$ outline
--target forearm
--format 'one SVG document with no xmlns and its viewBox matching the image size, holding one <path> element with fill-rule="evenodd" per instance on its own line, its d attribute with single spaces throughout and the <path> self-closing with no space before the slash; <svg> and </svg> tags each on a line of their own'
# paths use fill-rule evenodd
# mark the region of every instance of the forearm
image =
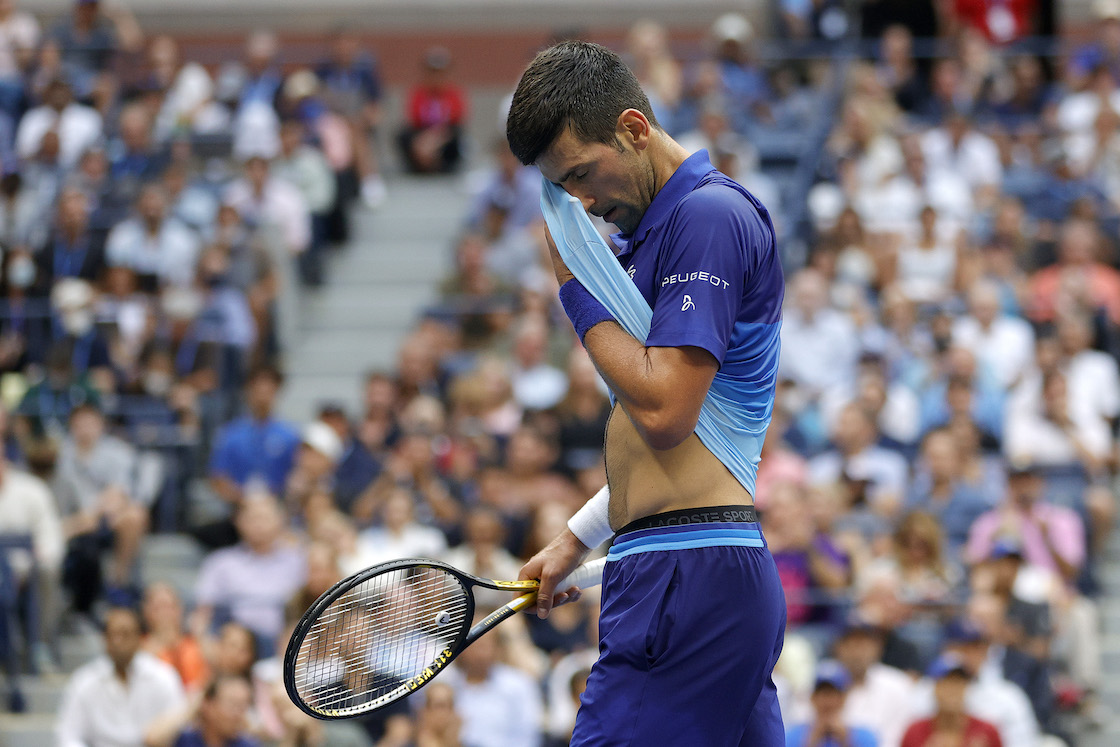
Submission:
<svg viewBox="0 0 1120 747">
<path fill-rule="evenodd" d="M 595 366 L 646 443 L 656 449 L 669 449 L 681 443 L 694 431 L 703 399 L 689 396 L 690 387 L 684 386 L 680 370 L 673 358 L 681 356 L 683 352 L 676 348 L 648 347 L 626 332 L 616 323 L 608 322 L 595 325 L 585 334 L 584 345 Z M 703 392 L 707 391 L 710 378 L 704 385 Z"/>
</svg>

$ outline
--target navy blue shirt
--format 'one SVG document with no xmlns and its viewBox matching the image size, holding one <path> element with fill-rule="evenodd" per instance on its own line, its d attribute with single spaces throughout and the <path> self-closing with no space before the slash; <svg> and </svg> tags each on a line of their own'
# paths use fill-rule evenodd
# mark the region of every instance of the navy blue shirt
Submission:
<svg viewBox="0 0 1120 747">
<path fill-rule="evenodd" d="M 697 346 L 709 352 L 721 364 L 713 388 L 734 399 L 744 420 L 759 424 L 754 451 L 743 455 L 756 466 L 760 454 L 763 434 L 772 411 L 780 347 L 781 312 L 784 295 L 784 277 L 775 244 L 774 231 L 767 209 L 743 188 L 711 165 L 705 150 L 689 156 L 657 194 L 633 233 L 612 235 L 612 239 L 622 250 L 617 257 L 654 312 L 646 345 L 653 347 Z M 753 490 L 753 474 L 747 486 Z"/>
</svg>

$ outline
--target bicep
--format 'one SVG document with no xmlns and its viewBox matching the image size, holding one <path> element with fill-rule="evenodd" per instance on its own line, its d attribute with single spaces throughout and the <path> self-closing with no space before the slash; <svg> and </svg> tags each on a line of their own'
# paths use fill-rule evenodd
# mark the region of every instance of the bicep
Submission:
<svg viewBox="0 0 1120 747">
<path fill-rule="evenodd" d="M 651 369 L 658 371 L 662 386 L 667 392 L 672 392 L 679 405 L 682 416 L 692 411 L 694 419 L 698 415 L 700 408 L 718 370 L 719 363 L 710 351 L 693 345 L 680 347 L 648 347 L 647 352 Z"/>
</svg>

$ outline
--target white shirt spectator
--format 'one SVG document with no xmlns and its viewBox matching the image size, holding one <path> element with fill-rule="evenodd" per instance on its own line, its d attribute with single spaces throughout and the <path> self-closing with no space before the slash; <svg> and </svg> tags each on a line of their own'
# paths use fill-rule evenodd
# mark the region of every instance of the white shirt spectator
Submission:
<svg viewBox="0 0 1120 747">
<path fill-rule="evenodd" d="M 538 684 L 526 673 L 503 664 L 494 664 L 486 681 L 479 683 L 468 683 L 459 670 L 449 669 L 444 674 L 455 693 L 455 706 L 463 721 L 460 737 L 464 747 L 535 747 L 541 744 L 541 722 L 543 714 L 542 700 Z"/>
<path fill-rule="evenodd" d="M 1043 467 L 1072 465 L 1082 461 L 1073 439 L 1059 424 L 1045 418 L 1038 410 L 1011 410 L 1006 419 L 1003 446 L 1005 455 L 1011 460 L 1029 462 Z M 1070 412 L 1075 438 L 1085 450 L 1098 459 L 1106 458 L 1112 443 L 1107 425 L 1099 418 Z"/>
<path fill-rule="evenodd" d="M 36 477 L 5 463 L 0 474 L 0 533 L 26 533 L 31 535 L 34 559 L 42 569 L 53 571 L 61 566 L 65 547 L 58 508 L 46 484 Z M 22 578 L 30 570 L 30 559 L 13 555 L 9 559 L 14 571 Z"/>
<path fill-rule="evenodd" d="M 817 312 L 812 319 L 808 319 L 790 307 L 785 313 L 782 330 L 783 343 L 779 374 L 818 395 L 833 385 L 851 383 L 859 353 L 858 346 L 852 344 L 857 338 L 857 328 L 846 315 L 833 309 L 823 309 Z"/>
<path fill-rule="evenodd" d="M 39 106 L 27 112 L 20 122 L 16 136 L 16 153 L 22 159 L 30 159 L 38 153 L 43 138 L 50 130 L 57 130 L 59 138 L 59 162 L 65 169 L 72 168 L 84 152 L 102 137 L 102 117 L 93 108 L 71 102 L 60 112 L 48 106 Z"/>
<path fill-rule="evenodd" d="M 1029 323 L 1022 318 L 1004 315 L 994 320 L 986 330 L 974 316 L 962 316 L 955 321 L 952 331 L 953 345 L 970 350 L 981 365 L 992 373 L 1003 388 L 1009 388 L 1025 374 L 1033 363 L 1034 355 L 1034 333 Z"/>
<path fill-rule="evenodd" d="M 955 148 L 946 129 L 934 128 L 922 136 L 922 148 L 926 163 L 931 172 L 946 171 L 957 174 L 965 179 L 972 191 L 979 187 L 998 185 L 1002 178 L 1002 167 L 1000 161 L 998 148 L 992 140 L 983 134 L 973 131 L 967 132 Z"/>
<path fill-rule="evenodd" d="M 362 531 L 358 535 L 354 554 L 347 559 L 342 570 L 344 574 L 351 574 L 375 564 L 402 558 L 440 558 L 447 548 L 446 540 L 441 530 L 416 523 L 410 523 L 397 532 L 392 532 L 383 527 L 372 527 Z"/>
<path fill-rule="evenodd" d="M 514 398 L 522 407 L 532 410 L 546 410 L 558 404 L 567 392 L 568 384 L 566 375 L 558 369 L 544 362 L 527 369 L 515 369 L 511 375 Z"/>
<path fill-rule="evenodd" d="M 1017 686 L 989 670 L 981 672 L 980 676 L 968 686 L 965 696 L 965 706 L 970 715 L 993 724 L 998 730 L 1004 747 L 1037 747 L 1039 734 L 1038 725 L 1028 699 L 1024 692 Z M 933 683 L 927 678 L 918 682 L 913 689 L 911 722 L 932 716 L 936 709 L 933 691 Z"/>
<path fill-rule="evenodd" d="M 1068 392 L 1070 402 L 1071 412 L 1079 416 L 1094 416 L 1106 419 L 1112 419 L 1120 416 L 1120 373 L 1116 360 L 1106 353 L 1095 350 L 1083 350 L 1072 357 L 1067 366 Z"/>
<path fill-rule="evenodd" d="M 813 458 L 808 465 L 810 483 L 814 485 L 831 484 L 838 482 L 844 474 L 852 480 L 868 482 L 868 498 L 873 501 L 901 498 L 904 494 L 908 473 L 907 462 L 899 453 L 876 446 L 872 446 L 846 459 L 838 451 L 830 451 Z"/>
<path fill-rule="evenodd" d="M 304 583 L 307 572 L 306 556 L 302 550 L 296 547 L 278 546 L 268 553 L 253 552 L 244 543 L 214 551 L 204 559 L 200 567 L 195 592 L 196 605 L 215 607 L 222 606 L 227 607 L 231 617 L 259 635 L 272 639 L 281 633 L 283 626 L 284 605 Z"/>
<path fill-rule="evenodd" d="M 273 178 L 268 180 L 261 195 L 255 195 L 247 180 L 239 179 L 230 186 L 225 196 L 225 202 L 237 209 L 241 216 L 252 224 L 277 228 L 288 252 L 295 254 L 301 253 L 307 249 L 311 240 L 310 216 L 307 205 L 299 191 L 284 180 Z"/>
<path fill-rule="evenodd" d="M 6 19 L 0 22 L 0 78 L 9 79 L 20 77 L 22 73 L 19 63 L 19 51 L 31 53 L 37 49 L 40 37 L 40 27 L 34 16 L 24 11 L 15 10 L 11 12 Z"/>
<path fill-rule="evenodd" d="M 860 726 L 870 729 L 876 736 L 879 747 L 896 747 L 900 744 L 906 729 L 911 722 L 909 711 L 913 696 L 914 682 L 907 674 L 893 667 L 878 663 L 869 668 L 862 683 L 852 685 L 848 691 L 843 712 L 844 723 L 851 727 Z"/>
<path fill-rule="evenodd" d="M 130 664 L 126 684 L 118 678 L 110 661 L 106 656 L 101 656 L 78 669 L 67 686 L 60 709 L 56 729 L 59 747 L 135 747 L 143 743 L 145 729 L 154 719 L 184 705 L 185 699 L 180 679 L 175 670 L 146 651 L 136 652 Z"/>
<path fill-rule="evenodd" d="M 273 172 L 277 178 L 283 179 L 299 190 L 310 212 L 314 214 L 328 213 L 335 201 L 336 193 L 336 178 L 321 150 L 308 145 L 299 146 L 291 155 L 286 156 L 281 153 L 273 163 Z"/>
<path fill-rule="evenodd" d="M 199 239 L 190 229 L 174 218 L 164 219 L 157 234 L 151 235 L 139 218 L 130 218 L 116 225 L 109 233 L 106 246 L 106 259 L 110 266 L 127 266 L 139 274 L 157 275 L 162 283 L 184 287 L 191 285 L 194 281 L 199 250 Z"/>
</svg>

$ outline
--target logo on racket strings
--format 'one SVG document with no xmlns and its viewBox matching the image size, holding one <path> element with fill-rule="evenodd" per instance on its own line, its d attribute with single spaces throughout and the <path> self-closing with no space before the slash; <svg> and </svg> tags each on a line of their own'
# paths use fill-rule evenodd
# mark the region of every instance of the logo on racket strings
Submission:
<svg viewBox="0 0 1120 747">
<path fill-rule="evenodd" d="M 424 668 L 420 673 L 405 682 L 405 687 L 410 691 L 418 690 L 422 686 L 438 673 L 455 656 L 450 648 L 443 650 L 429 666 Z"/>
</svg>

